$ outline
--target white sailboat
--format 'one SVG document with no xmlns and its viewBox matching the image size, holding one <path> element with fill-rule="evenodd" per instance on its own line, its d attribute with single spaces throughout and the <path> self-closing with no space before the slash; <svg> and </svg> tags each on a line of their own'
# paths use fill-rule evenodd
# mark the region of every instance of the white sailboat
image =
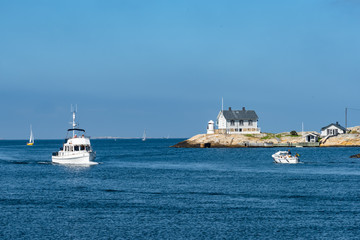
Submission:
<svg viewBox="0 0 360 240">
<path fill-rule="evenodd" d="M 145 129 L 143 134 L 142 141 L 146 141 L 146 129 Z"/>
<path fill-rule="evenodd" d="M 32 130 L 32 126 L 30 124 L 30 135 L 29 142 L 27 144 L 28 146 L 32 146 L 34 143 L 34 138 Z"/>
</svg>

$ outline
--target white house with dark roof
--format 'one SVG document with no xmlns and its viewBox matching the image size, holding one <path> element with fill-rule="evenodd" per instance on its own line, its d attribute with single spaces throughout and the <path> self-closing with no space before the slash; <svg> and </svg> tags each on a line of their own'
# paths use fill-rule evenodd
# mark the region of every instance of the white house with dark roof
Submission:
<svg viewBox="0 0 360 240">
<path fill-rule="evenodd" d="M 258 116 L 254 110 L 246 110 L 244 106 L 241 110 L 232 110 L 230 106 L 228 110 L 223 110 L 219 112 L 217 119 L 218 133 L 237 134 L 256 134 L 260 133 L 260 128 L 258 128 Z"/>
<path fill-rule="evenodd" d="M 304 136 L 305 140 L 305 142 L 318 142 L 319 138 L 320 135 L 318 133 L 314 132 L 309 132 L 311 133 L 308 133 Z"/>
<path fill-rule="evenodd" d="M 334 123 L 336 124 L 332 123 L 327 126 L 322 128 L 321 131 L 320 136 L 322 137 L 331 136 L 335 136 L 339 134 L 345 134 L 346 132 L 346 128 L 342 127 L 338 122 Z"/>
</svg>

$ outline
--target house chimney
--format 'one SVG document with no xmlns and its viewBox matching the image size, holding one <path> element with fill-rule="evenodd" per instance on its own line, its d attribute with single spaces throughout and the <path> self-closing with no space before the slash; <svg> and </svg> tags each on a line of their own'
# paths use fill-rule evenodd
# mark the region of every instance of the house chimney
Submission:
<svg viewBox="0 0 360 240">
<path fill-rule="evenodd" d="M 242 110 L 245 111 L 245 107 L 243 107 Z"/>
<path fill-rule="evenodd" d="M 231 111 L 231 107 L 229 107 L 229 111 Z"/>
<path fill-rule="evenodd" d="M 339 125 L 338 121 L 337 123 L 336 121 L 336 125 Z"/>
</svg>

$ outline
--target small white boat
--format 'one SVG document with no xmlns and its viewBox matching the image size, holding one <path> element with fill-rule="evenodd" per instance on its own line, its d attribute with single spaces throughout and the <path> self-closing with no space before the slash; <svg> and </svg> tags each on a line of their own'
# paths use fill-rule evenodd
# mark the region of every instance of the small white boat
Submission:
<svg viewBox="0 0 360 240">
<path fill-rule="evenodd" d="M 54 152 L 52 155 L 52 162 L 60 164 L 88 165 L 93 165 L 98 163 L 92 161 L 96 158 L 96 153 L 92 149 L 90 141 L 90 138 L 85 136 L 85 129 L 76 128 L 77 126 L 75 119 L 75 109 L 73 112 L 73 117 L 72 128 L 67 130 L 69 136 L 69 133 L 72 133 L 72 137 L 67 137 L 63 145 L 58 152 Z"/>
<path fill-rule="evenodd" d="M 299 163 L 299 157 L 298 159 L 299 154 L 295 154 L 295 156 L 293 156 L 287 151 L 279 151 L 272 155 L 272 159 L 273 158 L 275 163 L 279 163 L 294 164 Z"/>
<path fill-rule="evenodd" d="M 34 143 L 34 138 L 32 130 L 32 126 L 30 124 L 30 135 L 29 142 L 27 144 L 28 146 L 32 146 Z"/>
</svg>

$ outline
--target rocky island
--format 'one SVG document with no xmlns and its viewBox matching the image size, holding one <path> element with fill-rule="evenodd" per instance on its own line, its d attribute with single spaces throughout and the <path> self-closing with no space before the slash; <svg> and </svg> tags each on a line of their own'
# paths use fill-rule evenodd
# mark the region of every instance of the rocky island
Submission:
<svg viewBox="0 0 360 240">
<path fill-rule="evenodd" d="M 348 128 L 349 132 L 345 134 L 341 134 L 324 138 L 320 138 L 315 142 L 306 142 L 304 137 L 310 133 L 317 133 L 315 132 L 302 132 L 294 134 L 291 132 L 285 132 L 276 134 L 272 133 L 248 134 L 225 134 L 221 133 L 207 134 L 200 134 L 178 143 L 171 147 L 182 148 L 231 148 L 254 147 L 360 147 L 360 126 L 356 127 Z"/>
</svg>

